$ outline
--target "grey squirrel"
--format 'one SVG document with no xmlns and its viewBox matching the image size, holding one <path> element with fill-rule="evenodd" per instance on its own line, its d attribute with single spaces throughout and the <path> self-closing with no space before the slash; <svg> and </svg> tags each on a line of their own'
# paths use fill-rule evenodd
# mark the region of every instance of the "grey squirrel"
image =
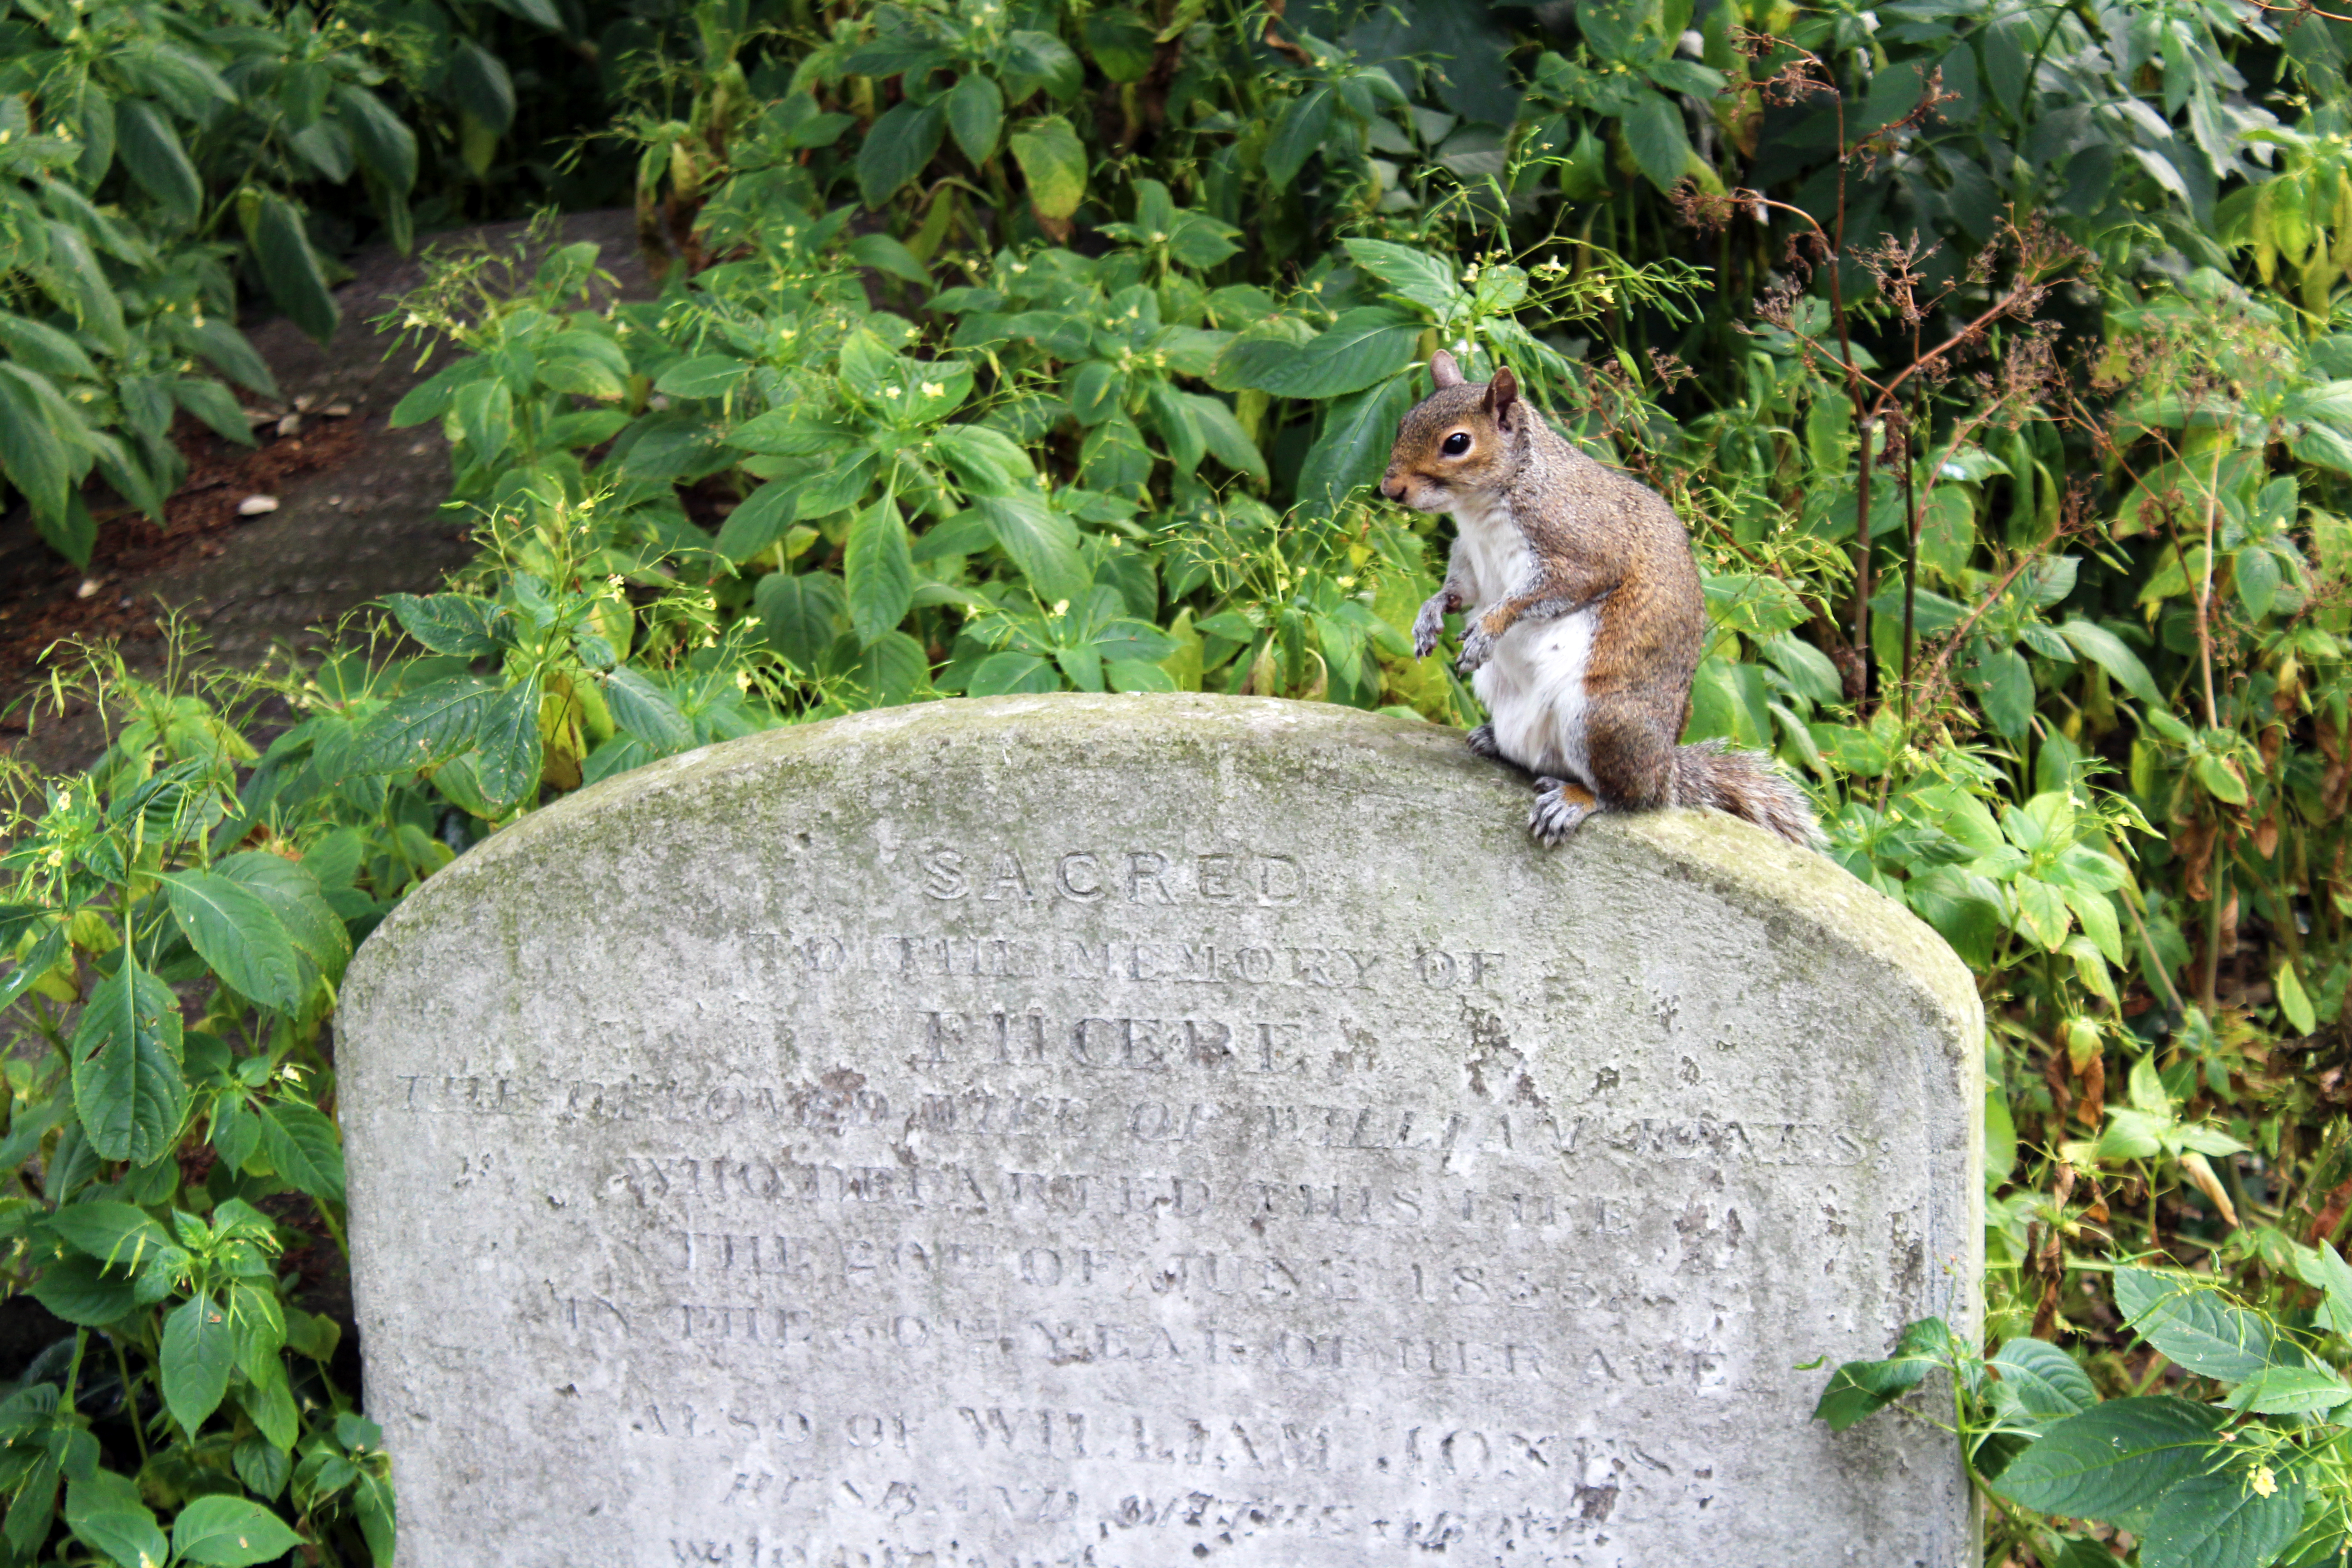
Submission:
<svg viewBox="0 0 2352 1568">
<path fill-rule="evenodd" d="M 1804 795 L 1760 753 L 1728 750 L 1719 742 L 1678 746 L 1706 626 L 1702 592 L 1685 529 L 1667 502 L 1644 486 L 1592 460 L 1546 425 L 1504 367 L 1487 384 L 1467 384 L 1451 355 L 1440 350 L 1430 362 L 1434 391 L 1402 418 L 1381 493 L 1418 511 L 1452 513 L 1458 528 L 1444 584 L 1422 607 L 1413 628 L 1416 654 L 1425 658 L 1443 635 L 1444 614 L 1471 607 L 1458 663 L 1491 717 L 1467 739 L 1475 754 L 1507 761 L 1538 776 L 1528 828 L 1544 845 L 1557 844 L 1596 811 L 1642 811 L 1666 805 L 1714 805 L 1805 847 L 1818 845 L 1820 834 Z"/>
</svg>

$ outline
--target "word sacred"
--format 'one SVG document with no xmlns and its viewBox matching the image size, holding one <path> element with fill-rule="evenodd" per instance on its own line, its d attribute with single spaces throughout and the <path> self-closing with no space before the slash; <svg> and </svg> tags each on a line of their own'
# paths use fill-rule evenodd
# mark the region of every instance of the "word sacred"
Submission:
<svg viewBox="0 0 2352 1568">
<path fill-rule="evenodd" d="M 922 893 L 941 902 L 976 898 L 986 902 L 1037 902 L 1041 898 L 1086 903 L 1108 901 L 1167 905 L 1184 903 L 1286 905 L 1297 902 L 1307 893 L 1307 875 L 1295 857 L 1258 852 L 1219 852 L 1172 856 L 1149 849 L 1083 850 L 1024 856 L 1007 846 L 984 856 L 942 846 L 927 850 L 919 858 Z"/>
</svg>

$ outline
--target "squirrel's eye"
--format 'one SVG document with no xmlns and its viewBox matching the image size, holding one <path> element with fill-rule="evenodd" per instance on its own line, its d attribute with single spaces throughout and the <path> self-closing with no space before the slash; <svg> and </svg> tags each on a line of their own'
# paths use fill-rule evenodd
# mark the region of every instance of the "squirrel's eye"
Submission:
<svg viewBox="0 0 2352 1568">
<path fill-rule="evenodd" d="M 1467 452 L 1473 441 L 1468 433 L 1457 431 L 1448 436 L 1442 444 L 1441 449 L 1444 455 L 1450 457 L 1458 457 Z"/>
</svg>

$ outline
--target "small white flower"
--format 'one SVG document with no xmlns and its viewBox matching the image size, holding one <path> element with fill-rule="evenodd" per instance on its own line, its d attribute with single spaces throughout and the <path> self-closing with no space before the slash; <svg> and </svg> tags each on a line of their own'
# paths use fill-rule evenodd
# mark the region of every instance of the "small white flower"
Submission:
<svg viewBox="0 0 2352 1568">
<path fill-rule="evenodd" d="M 894 399 L 901 396 L 901 389 L 896 386 L 891 386 L 884 389 L 884 396 Z"/>
<path fill-rule="evenodd" d="M 928 398 L 944 395 L 945 387 L 940 384 L 927 381 L 921 384 L 920 389 L 922 395 Z"/>
</svg>

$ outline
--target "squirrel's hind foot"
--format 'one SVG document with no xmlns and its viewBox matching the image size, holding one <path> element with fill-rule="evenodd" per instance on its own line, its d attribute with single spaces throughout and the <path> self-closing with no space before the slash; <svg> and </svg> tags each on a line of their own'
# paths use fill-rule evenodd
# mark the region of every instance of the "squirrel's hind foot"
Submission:
<svg viewBox="0 0 2352 1568">
<path fill-rule="evenodd" d="M 1491 723 L 1479 726 L 1469 732 L 1465 739 L 1466 747 L 1475 756 L 1489 760 L 1504 760 Z"/>
<path fill-rule="evenodd" d="M 1577 830 L 1583 821 L 1599 809 L 1596 798 L 1582 785 L 1555 778 L 1544 777 L 1536 780 L 1537 797 L 1528 820 L 1529 832 L 1547 847 L 1554 847 Z"/>
</svg>

